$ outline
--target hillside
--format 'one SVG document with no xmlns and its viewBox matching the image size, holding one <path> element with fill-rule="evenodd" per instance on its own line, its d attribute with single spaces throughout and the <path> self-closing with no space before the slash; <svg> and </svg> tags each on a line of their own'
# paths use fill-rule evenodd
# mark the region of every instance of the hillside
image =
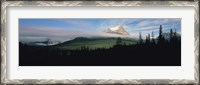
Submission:
<svg viewBox="0 0 200 85">
<path fill-rule="evenodd" d="M 84 46 L 89 48 L 89 49 L 104 48 L 109 48 L 115 45 L 117 40 L 117 38 L 90 38 L 82 37 L 78 37 L 72 40 L 61 43 L 53 46 L 53 47 L 63 49 L 71 49 L 69 50 L 82 49 L 80 48 Z M 127 45 L 132 44 L 136 44 L 137 42 L 136 40 L 132 39 L 122 39 L 122 43 Z"/>
</svg>

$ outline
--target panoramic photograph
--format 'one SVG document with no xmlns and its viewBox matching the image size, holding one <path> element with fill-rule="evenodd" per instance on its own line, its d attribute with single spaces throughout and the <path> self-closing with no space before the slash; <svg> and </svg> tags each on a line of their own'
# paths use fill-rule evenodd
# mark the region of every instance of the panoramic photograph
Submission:
<svg viewBox="0 0 200 85">
<path fill-rule="evenodd" d="M 18 20 L 19 22 L 19 66 L 181 66 L 181 18 L 59 18 L 61 19 L 53 18 L 41 18 L 35 19 L 23 18 Z"/>
</svg>

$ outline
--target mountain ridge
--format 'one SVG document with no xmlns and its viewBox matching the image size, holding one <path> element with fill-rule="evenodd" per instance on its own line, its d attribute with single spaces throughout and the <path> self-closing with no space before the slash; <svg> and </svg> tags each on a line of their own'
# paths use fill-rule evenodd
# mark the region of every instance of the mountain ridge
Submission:
<svg viewBox="0 0 200 85">
<path fill-rule="evenodd" d="M 115 44 L 116 46 L 117 38 L 110 37 L 108 38 L 102 38 L 104 37 L 98 38 L 92 38 L 82 37 L 78 37 L 72 40 L 67 41 L 53 46 L 54 47 L 64 49 L 79 49 L 83 46 L 86 46 L 92 49 L 101 48 L 109 48 L 114 46 Z M 137 40 L 136 39 L 132 39 L 122 38 L 122 43 L 127 44 L 127 45 L 130 44 L 136 44 Z"/>
</svg>

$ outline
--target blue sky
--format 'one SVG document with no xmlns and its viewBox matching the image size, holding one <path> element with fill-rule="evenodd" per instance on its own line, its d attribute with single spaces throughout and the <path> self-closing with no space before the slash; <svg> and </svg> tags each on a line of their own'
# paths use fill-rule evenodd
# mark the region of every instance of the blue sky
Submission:
<svg viewBox="0 0 200 85">
<path fill-rule="evenodd" d="M 119 35 L 106 33 L 103 31 L 109 28 L 117 26 L 122 25 L 125 29 L 130 35 L 129 35 L 125 37 L 137 38 L 140 31 L 144 37 L 145 36 L 153 31 L 155 35 L 158 35 L 159 27 L 161 24 L 163 28 L 163 32 L 169 32 L 170 29 L 176 30 L 179 33 L 181 33 L 181 18 L 131 18 L 104 18 L 106 19 L 98 18 L 100 19 L 89 18 L 83 19 L 85 18 L 79 19 L 74 19 L 76 18 L 68 19 L 55 19 L 51 18 L 53 19 L 19 19 L 19 37 L 20 41 L 37 41 L 47 39 L 51 39 L 57 41 L 65 41 L 73 39 L 76 37 L 94 37 L 98 36 L 109 37 L 115 37 L 115 36 L 119 37 L 119 36 L 123 37 L 123 35 Z"/>
</svg>

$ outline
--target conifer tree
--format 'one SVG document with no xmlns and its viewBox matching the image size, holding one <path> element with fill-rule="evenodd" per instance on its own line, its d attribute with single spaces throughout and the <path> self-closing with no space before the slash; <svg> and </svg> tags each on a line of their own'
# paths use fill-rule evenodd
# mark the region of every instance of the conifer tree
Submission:
<svg viewBox="0 0 200 85">
<path fill-rule="evenodd" d="M 118 36 L 116 43 L 116 45 L 122 45 L 122 39 L 119 37 Z"/>
<path fill-rule="evenodd" d="M 149 33 L 148 35 L 148 42 L 150 43 L 151 42 L 150 35 Z"/>
<path fill-rule="evenodd" d="M 142 44 L 143 42 L 142 36 L 140 31 L 139 33 L 139 43 Z"/>
<path fill-rule="evenodd" d="M 173 39 L 174 35 L 173 37 L 173 31 L 174 30 L 170 29 L 170 43 L 174 43 L 173 42 L 174 37 Z"/>
<path fill-rule="evenodd" d="M 164 42 L 164 38 L 162 34 L 162 25 L 160 25 L 159 32 L 158 40 L 158 44 L 164 44 L 165 40 Z"/>
</svg>

